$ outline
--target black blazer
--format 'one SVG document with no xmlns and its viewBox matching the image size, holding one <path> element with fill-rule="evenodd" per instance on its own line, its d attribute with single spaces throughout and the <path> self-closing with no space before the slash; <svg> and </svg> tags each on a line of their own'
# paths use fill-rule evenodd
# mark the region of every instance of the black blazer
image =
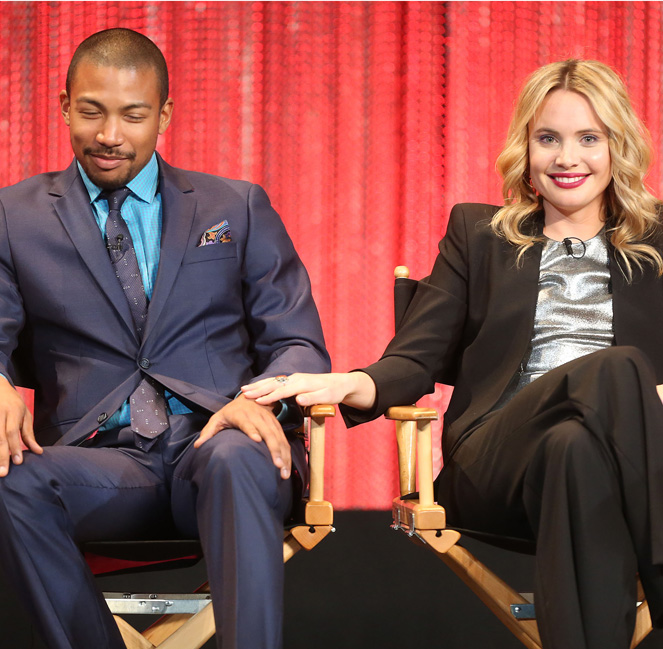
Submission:
<svg viewBox="0 0 663 649">
<path fill-rule="evenodd" d="M 424 394 L 433 392 L 435 382 L 456 386 L 444 420 L 443 451 L 449 457 L 474 423 L 491 410 L 506 388 L 527 352 L 533 331 L 542 245 L 537 244 L 526 252 L 520 266 L 516 262 L 516 248 L 494 234 L 488 224 L 499 207 L 480 204 L 459 204 L 452 210 L 446 235 L 439 244 L 439 253 L 430 277 L 420 282 L 400 329 L 378 362 L 364 369 L 376 381 L 377 403 L 369 413 L 343 408 L 347 424 L 354 425 L 380 416 L 388 407 L 413 403 Z M 655 368 L 657 383 L 663 383 L 663 282 L 649 265 L 641 272 L 635 269 L 632 284 L 627 282 L 610 245 L 609 251 L 615 344 L 637 346 L 647 355 Z M 543 213 L 534 218 L 535 231 L 542 232 Z M 651 243 L 663 249 L 658 235 Z"/>
</svg>

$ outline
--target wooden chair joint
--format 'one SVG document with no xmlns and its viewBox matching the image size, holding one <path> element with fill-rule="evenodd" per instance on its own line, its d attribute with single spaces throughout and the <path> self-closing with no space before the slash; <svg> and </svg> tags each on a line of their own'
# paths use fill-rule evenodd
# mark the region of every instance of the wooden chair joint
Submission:
<svg viewBox="0 0 663 649">
<path fill-rule="evenodd" d="M 305 525 L 292 528 L 291 533 L 294 538 L 304 550 L 310 550 L 314 547 L 331 532 L 335 529 L 330 525 Z"/>
<path fill-rule="evenodd" d="M 326 501 L 307 501 L 305 508 L 305 523 L 310 526 L 321 525 L 333 525 L 333 508 L 330 502 Z"/>
</svg>

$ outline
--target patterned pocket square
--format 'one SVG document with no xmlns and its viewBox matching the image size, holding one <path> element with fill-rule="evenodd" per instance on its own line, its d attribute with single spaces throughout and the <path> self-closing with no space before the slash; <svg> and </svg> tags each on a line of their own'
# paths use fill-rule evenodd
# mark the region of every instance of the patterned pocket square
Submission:
<svg viewBox="0 0 663 649">
<path fill-rule="evenodd" d="M 203 246 L 221 243 L 227 243 L 232 241 L 230 232 L 230 228 L 227 220 L 225 220 L 215 225 L 204 232 L 198 245 L 198 247 Z"/>
</svg>

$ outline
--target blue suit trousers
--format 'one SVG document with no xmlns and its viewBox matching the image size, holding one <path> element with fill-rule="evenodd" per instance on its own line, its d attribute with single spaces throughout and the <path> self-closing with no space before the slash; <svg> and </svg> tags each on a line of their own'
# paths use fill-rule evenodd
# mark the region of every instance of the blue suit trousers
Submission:
<svg viewBox="0 0 663 649">
<path fill-rule="evenodd" d="M 278 649 L 282 644 L 283 561 L 282 554 L 283 523 L 292 507 L 291 482 L 282 480 L 264 443 L 256 443 L 236 429 L 223 430 L 197 450 L 192 444 L 208 417 L 197 414 L 170 416 L 171 427 L 145 452 L 137 447 L 133 432 L 126 428 L 96 435 L 85 447 L 58 446 L 45 448 L 43 456 L 26 453 L 23 465 L 12 466 L 8 476 L 0 480 L 0 558 L 8 579 L 27 608 L 48 649 L 124 649 L 123 640 L 78 546 L 85 541 L 169 538 L 173 535 L 200 538 L 208 567 L 219 646 L 225 649 Z"/>
</svg>

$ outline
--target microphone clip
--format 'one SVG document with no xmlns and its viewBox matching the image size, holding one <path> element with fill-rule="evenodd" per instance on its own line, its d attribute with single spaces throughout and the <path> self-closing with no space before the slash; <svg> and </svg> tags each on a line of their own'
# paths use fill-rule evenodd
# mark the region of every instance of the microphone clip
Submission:
<svg viewBox="0 0 663 649">
<path fill-rule="evenodd" d="M 587 248 L 585 242 L 581 239 L 577 237 L 565 237 L 563 240 L 567 255 L 568 255 L 575 259 L 580 259 L 584 257 L 586 253 Z M 582 246 L 582 251 L 577 251 L 573 249 L 574 244 Z"/>
<path fill-rule="evenodd" d="M 116 243 L 112 243 L 109 239 L 106 246 L 108 251 L 115 251 L 117 252 L 122 251 L 123 247 L 124 235 L 120 233 L 116 235 L 115 242 Z"/>
</svg>

